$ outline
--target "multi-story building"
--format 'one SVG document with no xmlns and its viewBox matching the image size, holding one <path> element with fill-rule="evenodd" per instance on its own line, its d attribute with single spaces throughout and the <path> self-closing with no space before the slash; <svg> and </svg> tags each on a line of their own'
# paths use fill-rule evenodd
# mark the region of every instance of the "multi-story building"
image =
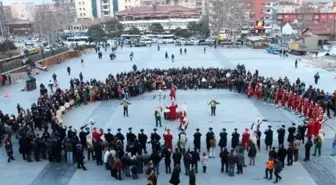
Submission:
<svg viewBox="0 0 336 185">
<path fill-rule="evenodd" d="M 5 17 L 6 20 L 10 20 L 13 19 L 12 16 L 11 6 L 3 6 L 3 9 Z"/>
<path fill-rule="evenodd" d="M 183 29 L 187 29 L 188 23 L 193 22 L 199 22 L 201 17 L 201 13 L 197 11 L 198 10 L 176 5 L 170 6 L 172 5 L 154 5 L 156 6 L 135 7 L 130 10 L 126 10 L 120 11 L 115 13 L 115 15 L 120 21 L 124 26 L 125 30 L 132 28 L 133 26 L 137 27 L 140 31 L 144 31 L 148 30 L 153 23 L 157 23 L 161 24 L 164 30 L 167 31 L 173 30 L 179 28 Z"/>
<path fill-rule="evenodd" d="M 245 29 L 249 29 L 250 31 L 259 33 L 264 32 L 269 32 L 272 30 L 273 24 L 276 20 L 275 18 L 276 18 L 275 4 L 274 0 L 247 0 L 246 6 L 248 10 L 248 15 L 249 13 L 247 24 L 245 25 Z"/>
<path fill-rule="evenodd" d="M 3 39 L 5 37 L 6 33 L 5 18 L 4 10 L 2 2 L 0 0 L 0 35 Z"/>
<path fill-rule="evenodd" d="M 11 6 L 12 18 L 16 19 L 27 20 L 33 21 L 34 17 L 32 10 L 34 9 L 34 4 L 32 3 L 13 3 Z"/>
<path fill-rule="evenodd" d="M 310 23 L 334 23 L 334 22 L 336 18 L 336 13 L 321 13 L 317 12 L 313 13 L 305 13 L 299 12 L 301 13 L 278 13 L 277 18 L 277 22 L 279 25 L 283 25 L 287 23 L 299 23 L 303 22 Z"/>
<path fill-rule="evenodd" d="M 121 11 L 130 9 L 135 7 L 139 7 L 142 3 L 142 1 L 140 0 L 118 0 L 118 11 Z M 148 3 L 149 5 L 149 2 L 145 2 L 145 0 L 144 1 L 144 3 Z"/>
<path fill-rule="evenodd" d="M 113 6 L 114 6 L 115 0 L 75 0 L 76 13 L 76 17 L 79 19 L 85 19 L 89 18 L 90 19 L 98 17 L 112 17 L 114 16 L 114 12 L 115 10 Z"/>
<path fill-rule="evenodd" d="M 300 7 L 302 7 L 298 4 L 297 4 L 290 2 L 279 2 L 277 5 L 277 13 L 296 13 L 300 11 Z"/>
</svg>

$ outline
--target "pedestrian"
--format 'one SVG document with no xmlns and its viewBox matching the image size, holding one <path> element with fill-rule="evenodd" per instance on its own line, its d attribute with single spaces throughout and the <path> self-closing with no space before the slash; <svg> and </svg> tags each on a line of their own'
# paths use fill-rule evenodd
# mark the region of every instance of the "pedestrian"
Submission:
<svg viewBox="0 0 336 185">
<path fill-rule="evenodd" d="M 287 152 L 286 147 L 285 149 L 283 145 L 280 145 L 280 148 L 278 150 L 278 157 L 280 162 L 282 163 L 283 167 L 284 167 L 286 155 L 287 155 Z"/>
<path fill-rule="evenodd" d="M 295 63 L 295 68 L 299 67 L 298 66 L 298 60 L 296 58 Z"/>
<path fill-rule="evenodd" d="M 237 174 L 243 174 L 243 169 L 245 158 L 244 159 L 244 154 L 242 153 L 238 153 L 237 156 Z"/>
<path fill-rule="evenodd" d="M 287 166 L 291 166 L 293 163 L 294 149 L 293 145 L 294 144 L 290 143 L 288 148 L 287 151 Z"/>
<path fill-rule="evenodd" d="M 318 72 L 314 75 L 314 79 L 316 86 L 318 83 L 318 81 L 320 77 L 320 76 Z"/>
<path fill-rule="evenodd" d="M 180 166 L 178 163 L 173 170 L 172 175 L 169 181 L 170 184 L 174 185 L 178 185 L 180 182 L 180 173 L 181 171 Z"/>
<path fill-rule="evenodd" d="M 203 170 L 203 173 L 206 173 L 206 171 L 208 163 L 209 158 L 208 157 L 206 152 L 203 152 L 201 162 Z"/>
<path fill-rule="evenodd" d="M 71 69 L 69 65 L 67 68 L 68 75 L 70 76 L 71 74 Z"/>
<path fill-rule="evenodd" d="M 112 170 L 111 173 L 113 173 L 113 174 L 115 178 L 115 179 L 120 180 L 124 180 L 121 177 L 122 164 L 121 160 L 117 157 L 116 157 L 113 162 L 114 162 L 111 169 Z"/>
<path fill-rule="evenodd" d="M 322 142 L 322 138 L 319 133 L 316 137 L 315 135 L 314 142 L 315 145 L 314 152 L 313 156 L 316 156 L 317 151 L 320 157 L 321 155 L 321 150 L 322 144 L 323 140 Z"/>
<path fill-rule="evenodd" d="M 257 150 L 256 145 L 252 142 L 250 145 L 248 152 L 248 156 L 250 160 L 250 161 L 249 165 L 253 165 L 253 166 L 255 165 L 255 161 Z"/>
<path fill-rule="evenodd" d="M 293 144 L 294 146 L 294 162 L 297 162 L 298 160 L 299 154 L 299 150 L 301 146 L 301 141 L 297 138 L 296 137 Z"/>
<path fill-rule="evenodd" d="M 283 165 L 281 161 L 277 159 L 275 163 L 274 170 L 274 174 L 276 178 L 274 182 L 274 183 L 278 183 L 278 181 L 279 181 L 283 178 L 278 174 L 280 174 L 283 168 Z"/>
<path fill-rule="evenodd" d="M 119 104 L 123 106 L 123 113 L 124 117 L 127 116 L 128 117 L 129 116 L 128 111 L 128 106 L 132 103 L 129 103 L 126 99 L 125 97 L 124 100 Z"/>
<path fill-rule="evenodd" d="M 274 166 L 274 160 L 270 157 L 268 161 L 266 162 L 265 177 L 263 178 L 271 180 L 272 179 L 272 175 Z"/>
<path fill-rule="evenodd" d="M 165 149 L 163 153 L 164 159 L 165 164 L 166 174 L 170 174 L 171 172 L 171 150 L 169 149 Z"/>
<path fill-rule="evenodd" d="M 335 134 L 332 145 L 332 151 L 331 156 L 335 156 L 336 154 L 336 134 Z"/>
<path fill-rule="evenodd" d="M 85 172 L 87 170 L 85 166 L 84 165 L 84 160 L 83 149 L 81 144 L 77 144 L 76 147 L 76 155 L 77 165 L 78 169 L 82 168 Z"/>
<path fill-rule="evenodd" d="M 193 168 L 192 167 L 189 173 L 189 185 L 196 185 L 196 178 L 195 169 Z"/>
<path fill-rule="evenodd" d="M 231 154 L 228 154 L 227 160 L 228 164 L 229 176 L 234 176 L 235 164 L 237 163 L 237 159 L 235 153 L 234 155 L 234 150 L 232 149 L 230 153 Z"/>
<path fill-rule="evenodd" d="M 308 139 L 305 145 L 305 157 L 304 161 L 309 161 L 310 159 L 310 152 L 312 145 L 313 147 L 313 142 L 312 142 L 310 137 L 308 137 Z"/>
<path fill-rule="evenodd" d="M 67 162 L 69 165 L 73 164 L 73 144 L 71 140 L 70 139 L 66 139 L 65 143 L 65 147 L 66 155 Z"/>
<path fill-rule="evenodd" d="M 8 136 L 5 136 L 4 141 L 5 148 L 8 158 L 8 163 L 12 161 L 10 160 L 15 160 L 13 156 L 13 150 L 12 145 Z"/>
<path fill-rule="evenodd" d="M 185 175 L 188 176 L 190 171 L 190 168 L 192 160 L 190 155 L 189 152 L 186 152 L 183 157 L 183 160 L 185 168 Z"/>
<path fill-rule="evenodd" d="M 220 156 L 221 160 L 221 173 L 223 173 L 224 171 L 224 167 L 225 165 L 225 173 L 228 173 L 228 167 L 227 158 L 229 153 L 226 148 L 223 148 L 219 156 Z"/>
</svg>

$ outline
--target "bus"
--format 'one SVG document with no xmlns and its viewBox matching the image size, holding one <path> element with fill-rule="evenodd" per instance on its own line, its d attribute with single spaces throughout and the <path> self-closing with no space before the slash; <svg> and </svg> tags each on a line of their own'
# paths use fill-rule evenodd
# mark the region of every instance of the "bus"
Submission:
<svg viewBox="0 0 336 185">
<path fill-rule="evenodd" d="M 128 44 L 130 43 L 134 43 L 138 42 L 139 38 L 140 40 L 141 35 L 129 34 L 122 34 L 121 37 L 121 42 L 124 43 Z"/>
<path fill-rule="evenodd" d="M 176 38 L 176 36 L 174 35 L 159 35 L 158 38 L 158 42 L 161 43 L 165 43 L 170 44 L 174 43 L 174 42 Z"/>
<path fill-rule="evenodd" d="M 87 36 L 74 36 L 72 37 L 67 37 L 66 41 L 64 43 L 69 46 L 73 44 L 76 45 L 80 46 L 89 44 L 90 40 L 89 42 L 89 37 Z"/>
</svg>

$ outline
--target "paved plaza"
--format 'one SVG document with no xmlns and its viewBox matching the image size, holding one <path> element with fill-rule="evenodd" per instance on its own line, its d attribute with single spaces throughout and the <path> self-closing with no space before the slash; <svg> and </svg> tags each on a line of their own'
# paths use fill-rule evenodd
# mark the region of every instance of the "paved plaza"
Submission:
<svg viewBox="0 0 336 185">
<path fill-rule="evenodd" d="M 277 78 L 287 76 L 292 82 L 298 77 L 309 85 L 313 84 L 313 77 L 316 72 L 320 73 L 321 79 L 317 87 L 332 93 L 336 88 L 335 73 L 330 72 L 304 64 L 299 63 L 299 68 L 295 69 L 293 64 L 297 56 L 291 56 L 284 58 L 266 53 L 264 50 L 213 48 L 208 48 L 204 55 L 202 46 L 196 46 L 186 47 L 188 51 L 186 55 L 179 55 L 179 48 L 171 45 L 161 46 L 161 51 L 157 51 L 157 47 L 153 45 L 152 47 L 138 48 L 125 47 L 117 52 L 117 59 L 113 61 L 109 60 L 109 53 L 103 51 L 103 59 L 99 60 L 95 52 L 88 52 L 83 56 L 84 66 L 80 65 L 80 57 L 49 68 L 49 72 L 43 72 L 37 76 L 37 84 L 43 83 L 47 84 L 53 73 L 57 73 L 57 78 L 62 88 L 68 88 L 70 79 L 74 77 L 78 78 L 78 74 L 82 72 L 86 81 L 92 78 L 103 80 L 110 74 L 115 74 L 122 71 L 130 71 L 135 63 L 139 69 L 145 68 L 206 67 L 234 68 L 237 64 L 244 64 L 248 70 L 258 69 L 260 74 L 264 76 Z M 220 130 L 225 127 L 230 134 L 236 127 L 241 134 L 245 128 L 249 128 L 258 116 L 270 119 L 269 123 L 263 123 L 261 127 L 262 131 L 270 124 L 275 131 L 279 125 L 291 126 L 291 122 L 300 122 L 299 118 L 289 112 L 253 99 L 248 99 L 243 95 L 225 90 L 177 90 L 177 103 L 180 108 L 186 107 L 190 124 L 187 133 L 189 141 L 189 146 L 192 146 L 192 135 L 196 128 L 200 128 L 203 142 L 209 126 L 213 127 L 218 140 Z M 110 184 L 141 185 L 146 184 L 146 180 L 142 175 L 138 181 L 127 177 L 122 181 L 115 181 L 103 167 L 96 166 L 94 162 L 86 161 L 88 171 L 77 170 L 76 166 L 69 166 L 65 164 L 50 164 L 46 161 L 40 162 L 27 163 L 19 156 L 17 148 L 18 142 L 14 140 L 16 161 L 7 164 L 5 151 L 0 148 L 0 178 L 4 184 L 19 185 L 87 185 L 97 184 L 104 185 Z M 64 120 L 65 124 L 78 128 L 91 118 L 95 120 L 97 128 L 111 128 L 114 134 L 119 127 L 125 134 L 129 126 L 137 133 L 142 127 L 149 135 L 154 125 L 154 119 L 153 114 L 155 109 L 159 104 L 159 100 L 152 97 L 158 92 L 153 92 L 129 99 L 131 103 L 129 110 L 130 117 L 123 117 L 119 101 L 96 102 L 73 110 L 65 115 Z M 335 184 L 336 162 L 335 158 L 329 156 L 332 140 L 335 133 L 336 123 L 335 119 L 327 121 L 325 129 L 326 136 L 321 157 L 313 157 L 311 162 L 302 162 L 303 148 L 301 152 L 301 160 L 290 167 L 286 167 L 282 173 L 283 179 L 279 184 L 316 185 L 328 185 Z M 256 166 L 245 167 L 243 175 L 232 177 L 220 173 L 219 157 L 210 160 L 207 174 L 197 173 L 196 183 L 204 185 L 211 183 L 215 184 L 226 183 L 234 185 L 247 185 L 252 182 L 261 185 L 272 184 L 273 182 L 263 179 L 267 152 L 263 150 L 257 154 Z M 0 110 L 6 113 L 16 113 L 16 103 L 26 108 L 36 101 L 40 91 L 22 92 L 23 82 L 0 89 Z M 163 133 L 165 127 L 172 129 L 175 145 L 177 137 L 177 122 L 171 122 L 165 121 L 163 127 L 158 129 L 159 134 Z M 210 109 L 207 104 L 213 97 L 222 104 L 218 105 L 216 118 L 210 116 Z M 163 161 L 160 168 L 161 172 L 158 179 L 159 185 L 167 185 L 171 175 L 163 174 L 164 166 Z M 175 57 L 175 63 L 163 58 L 166 51 L 170 55 L 174 53 Z M 181 173 L 181 185 L 188 184 L 188 178 Z M 167 97 L 160 103 L 164 106 L 171 103 Z M 66 67 L 71 66 L 71 76 L 67 75 Z M 130 61 L 128 55 L 134 51 L 134 60 Z M 9 93 L 9 98 L 2 97 L 5 92 Z M 228 145 L 232 137 L 228 137 Z M 205 149 L 205 142 L 201 147 Z M 277 146 L 277 140 L 273 141 Z M 163 92 L 168 95 L 169 91 Z M 274 139 L 278 138 L 275 133 Z"/>
</svg>

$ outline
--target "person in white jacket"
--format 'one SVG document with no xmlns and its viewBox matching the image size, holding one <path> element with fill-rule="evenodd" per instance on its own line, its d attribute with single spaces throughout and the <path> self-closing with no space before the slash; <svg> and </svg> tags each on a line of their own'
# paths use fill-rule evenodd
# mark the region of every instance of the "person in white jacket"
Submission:
<svg viewBox="0 0 336 185">
<path fill-rule="evenodd" d="M 206 173 L 206 171 L 208 163 L 209 158 L 208 157 L 206 152 L 203 152 L 202 158 L 201 161 L 202 166 L 203 170 L 203 173 Z"/>
<path fill-rule="evenodd" d="M 106 170 L 110 169 L 109 168 L 108 159 L 108 157 L 110 154 L 110 149 L 107 149 L 104 154 L 103 158 L 104 164 L 105 162 Z"/>
</svg>

